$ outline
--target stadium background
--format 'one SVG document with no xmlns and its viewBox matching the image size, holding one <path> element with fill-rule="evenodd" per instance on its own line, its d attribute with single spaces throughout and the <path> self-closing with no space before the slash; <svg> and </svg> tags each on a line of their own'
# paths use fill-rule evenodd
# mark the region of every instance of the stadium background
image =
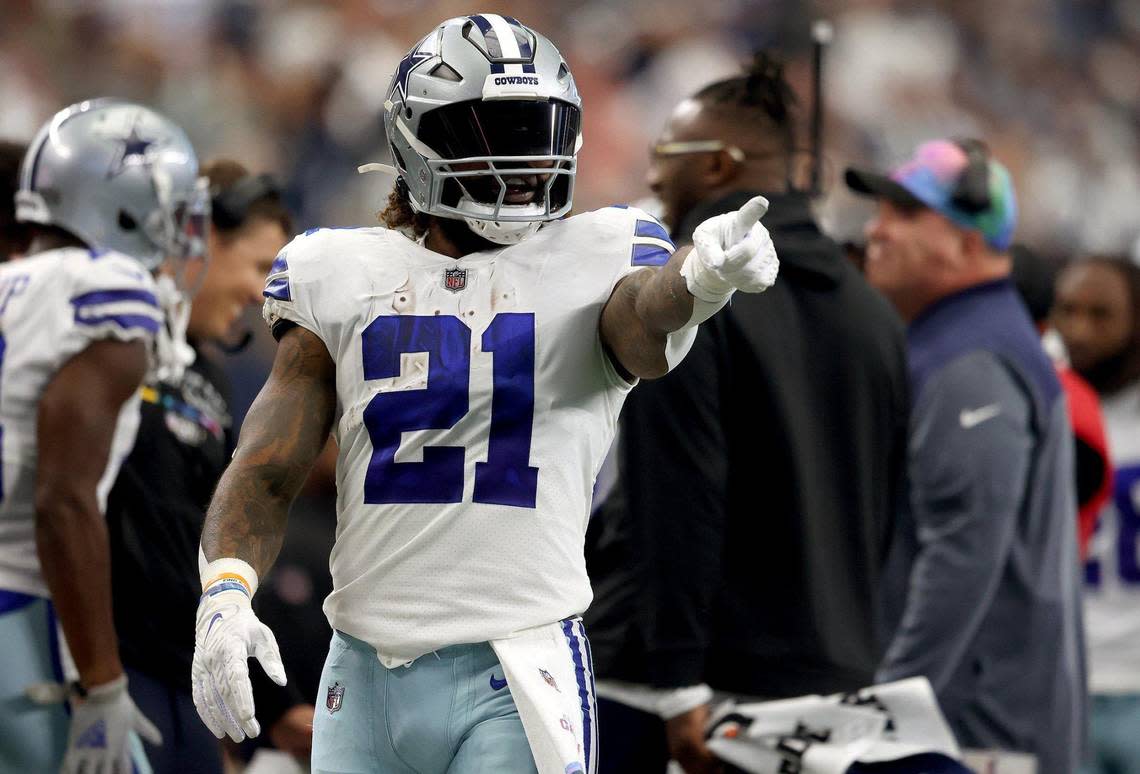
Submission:
<svg viewBox="0 0 1140 774">
<path fill-rule="evenodd" d="M 848 162 L 890 166 L 924 138 L 963 135 L 983 137 L 1013 172 L 1023 217 L 1016 236 L 1056 261 L 1084 252 L 1140 252 L 1140 77 L 1140 4 L 1132 0 L 1008 0 L 803 2 L 799 0 L 520 0 L 513 2 L 342 0 L 327 3 L 276 0 L 0 0 L 0 137 L 25 140 L 59 107 L 86 97 L 112 95 L 151 104 L 185 127 L 203 159 L 231 156 L 257 171 L 272 171 L 283 181 L 299 227 L 370 224 L 386 197 L 390 179 L 355 174 L 358 163 L 385 159 L 379 115 L 391 72 L 404 52 L 441 19 L 481 11 L 508 13 L 550 36 L 567 56 L 583 96 L 585 140 L 576 189 L 576 211 L 644 198 L 647 149 L 674 103 L 707 82 L 734 73 L 756 47 L 770 48 L 784 55 L 803 108 L 810 103 L 810 25 L 817 18 L 832 20 L 836 37 L 825 58 L 825 192 L 818 203 L 823 223 L 837 239 L 859 241 L 869 207 L 843 191 L 838 173 Z M 276 593 L 266 616 L 288 654 L 315 648 L 313 665 L 296 667 L 301 686 L 316 686 L 326 630 L 318 609 L 334 517 L 327 478 L 299 503 L 272 587 Z M 274 344 L 255 314 L 244 321 L 255 334 L 252 346 L 229 360 L 238 421 L 266 375 Z"/>
<path fill-rule="evenodd" d="M 226 155 L 281 176 L 300 227 L 370 224 L 387 195 L 388 178 L 356 175 L 356 164 L 385 158 L 378 115 L 391 73 L 402 54 L 440 19 L 480 11 L 506 12 L 546 33 L 566 54 L 584 99 L 584 139 L 575 198 L 577 211 L 644 197 L 647 149 L 674 103 L 701 85 L 734 72 L 756 46 L 783 53 L 803 107 L 810 101 L 810 25 L 818 17 L 832 20 L 836 35 L 825 62 L 826 158 L 820 213 L 824 224 L 838 240 L 858 240 L 868 209 L 838 186 L 838 171 L 851 162 L 886 165 L 899 161 L 918 141 L 934 136 L 983 136 L 1013 173 L 1022 211 L 1017 237 L 1051 258 L 1062 259 L 1078 251 L 1138 251 L 1140 174 L 1140 4 L 1130 0 L 1009 0 L 804 2 L 800 0 L 520 0 L 509 2 L 353 0 L 3 0 L 0 4 L 0 137 L 25 139 L 60 106 L 89 96 L 116 95 L 151 104 L 185 127 L 203 159 Z M 232 365 L 239 416 L 263 379 L 273 343 L 251 314 L 256 344 Z"/>
</svg>

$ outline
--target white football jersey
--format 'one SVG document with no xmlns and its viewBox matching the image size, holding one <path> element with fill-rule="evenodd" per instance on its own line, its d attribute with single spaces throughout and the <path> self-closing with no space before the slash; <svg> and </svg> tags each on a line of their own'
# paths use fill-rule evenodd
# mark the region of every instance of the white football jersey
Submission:
<svg viewBox="0 0 1140 774">
<path fill-rule="evenodd" d="M 619 410 L 631 386 L 617 373 L 602 347 L 598 330 L 601 310 L 618 282 L 633 271 L 665 263 L 674 248 L 661 224 L 639 209 L 614 207 L 551 223 L 519 244 L 453 259 L 433 252 L 397 232 L 382 228 L 313 230 L 291 242 L 279 256 L 267 281 L 265 317 L 275 328 L 288 320 L 319 335 L 337 365 L 338 529 L 330 563 L 334 589 L 323 607 L 333 627 L 371 643 L 389 667 L 447 645 L 491 640 L 582 612 L 592 599 L 582 551 L 594 480 L 612 438 Z"/>
<path fill-rule="evenodd" d="M 1101 694 L 1140 693 L 1140 382 L 1101 399 L 1108 440 L 1109 455 L 1115 468 L 1112 497 L 1104 508 L 1089 547 L 1089 557 L 1086 567 L 1085 619 L 1090 669 L 1090 691 Z"/>
<path fill-rule="evenodd" d="M 0 447 L 2 454 L 0 489 L 0 588 L 43 597 L 50 596 L 41 575 L 34 537 L 35 514 L 34 507 L 37 452 L 37 409 L 42 392 L 62 366 L 95 339 L 152 340 L 163 319 L 156 300 L 153 278 L 138 262 L 121 254 L 68 248 L 48 251 L 0 266 Z M 111 452 L 97 491 L 100 509 L 105 510 L 106 499 L 121 462 L 132 447 L 138 426 L 139 400 L 137 394 L 123 405 L 115 430 Z M 75 455 L 90 454 L 90 450 L 75 448 Z"/>
</svg>

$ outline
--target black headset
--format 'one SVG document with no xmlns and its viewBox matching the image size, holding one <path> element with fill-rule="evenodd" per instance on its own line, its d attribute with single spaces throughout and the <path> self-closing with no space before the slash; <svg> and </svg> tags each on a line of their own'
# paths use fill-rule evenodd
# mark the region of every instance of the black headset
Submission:
<svg viewBox="0 0 1140 774">
<path fill-rule="evenodd" d="M 264 198 L 281 198 L 281 189 L 273 176 L 268 174 L 246 175 L 227 188 L 213 191 L 211 217 L 213 223 L 217 228 L 225 230 L 237 228 L 243 224 L 248 214 L 249 208 L 256 202 Z"/>
<path fill-rule="evenodd" d="M 990 193 L 989 164 L 989 150 L 983 142 L 975 139 L 961 139 L 953 142 L 967 154 L 968 163 L 956 181 L 950 200 L 955 207 L 967 213 L 977 214 L 988 210 L 992 204 Z"/>
</svg>

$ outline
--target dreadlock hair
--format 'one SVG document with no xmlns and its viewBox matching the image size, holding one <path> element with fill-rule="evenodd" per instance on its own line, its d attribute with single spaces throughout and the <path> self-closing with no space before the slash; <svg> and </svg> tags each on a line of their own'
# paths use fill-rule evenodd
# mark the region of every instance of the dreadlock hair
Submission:
<svg viewBox="0 0 1140 774">
<path fill-rule="evenodd" d="M 406 185 L 402 179 L 398 179 L 390 195 L 385 209 L 379 213 L 378 218 L 389 229 L 403 231 L 410 234 L 413 238 L 418 239 L 427 233 L 431 216 L 413 209 L 408 198 L 408 191 Z"/>
<path fill-rule="evenodd" d="M 696 93 L 694 98 L 708 108 L 731 116 L 757 133 L 774 132 L 783 138 L 789 165 L 793 153 L 796 127 L 793 113 L 797 100 L 785 77 L 783 63 L 765 51 L 761 50 L 754 53 L 751 62 L 746 66 L 742 75 L 712 83 Z"/>
</svg>

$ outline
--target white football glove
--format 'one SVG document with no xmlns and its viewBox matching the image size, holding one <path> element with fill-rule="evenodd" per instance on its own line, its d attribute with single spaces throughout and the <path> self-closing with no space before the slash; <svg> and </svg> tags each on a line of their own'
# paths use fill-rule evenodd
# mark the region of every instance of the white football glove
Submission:
<svg viewBox="0 0 1140 774">
<path fill-rule="evenodd" d="M 251 598 L 257 584 L 256 572 L 246 563 L 236 559 L 221 559 L 211 563 L 203 573 L 206 583 L 197 614 L 195 645 L 192 669 L 193 700 L 200 716 L 212 733 L 220 739 L 227 734 L 237 743 L 260 734 L 260 726 L 254 715 L 254 704 L 248 664 L 248 657 L 256 657 L 267 675 L 279 685 L 286 685 L 286 677 L 276 640 L 270 629 L 258 619 L 251 607 Z"/>
<path fill-rule="evenodd" d="M 762 292 L 773 285 L 777 275 L 779 264 L 771 238 L 766 229 L 759 221 L 768 209 L 768 201 L 763 197 L 757 196 L 745 203 L 739 210 L 715 216 L 704 221 L 695 229 L 693 236 L 694 249 L 688 255 L 680 271 L 685 278 L 690 293 L 699 300 L 715 304 L 723 304 L 736 289 L 754 293 Z"/>
<path fill-rule="evenodd" d="M 133 767 L 129 734 L 133 731 L 151 744 L 162 745 L 162 737 L 159 731 L 138 709 L 128 694 L 126 674 L 114 680 L 89 688 L 85 698 L 72 700 L 71 707 L 72 715 L 66 751 L 60 774 L 131 774 Z"/>
</svg>

